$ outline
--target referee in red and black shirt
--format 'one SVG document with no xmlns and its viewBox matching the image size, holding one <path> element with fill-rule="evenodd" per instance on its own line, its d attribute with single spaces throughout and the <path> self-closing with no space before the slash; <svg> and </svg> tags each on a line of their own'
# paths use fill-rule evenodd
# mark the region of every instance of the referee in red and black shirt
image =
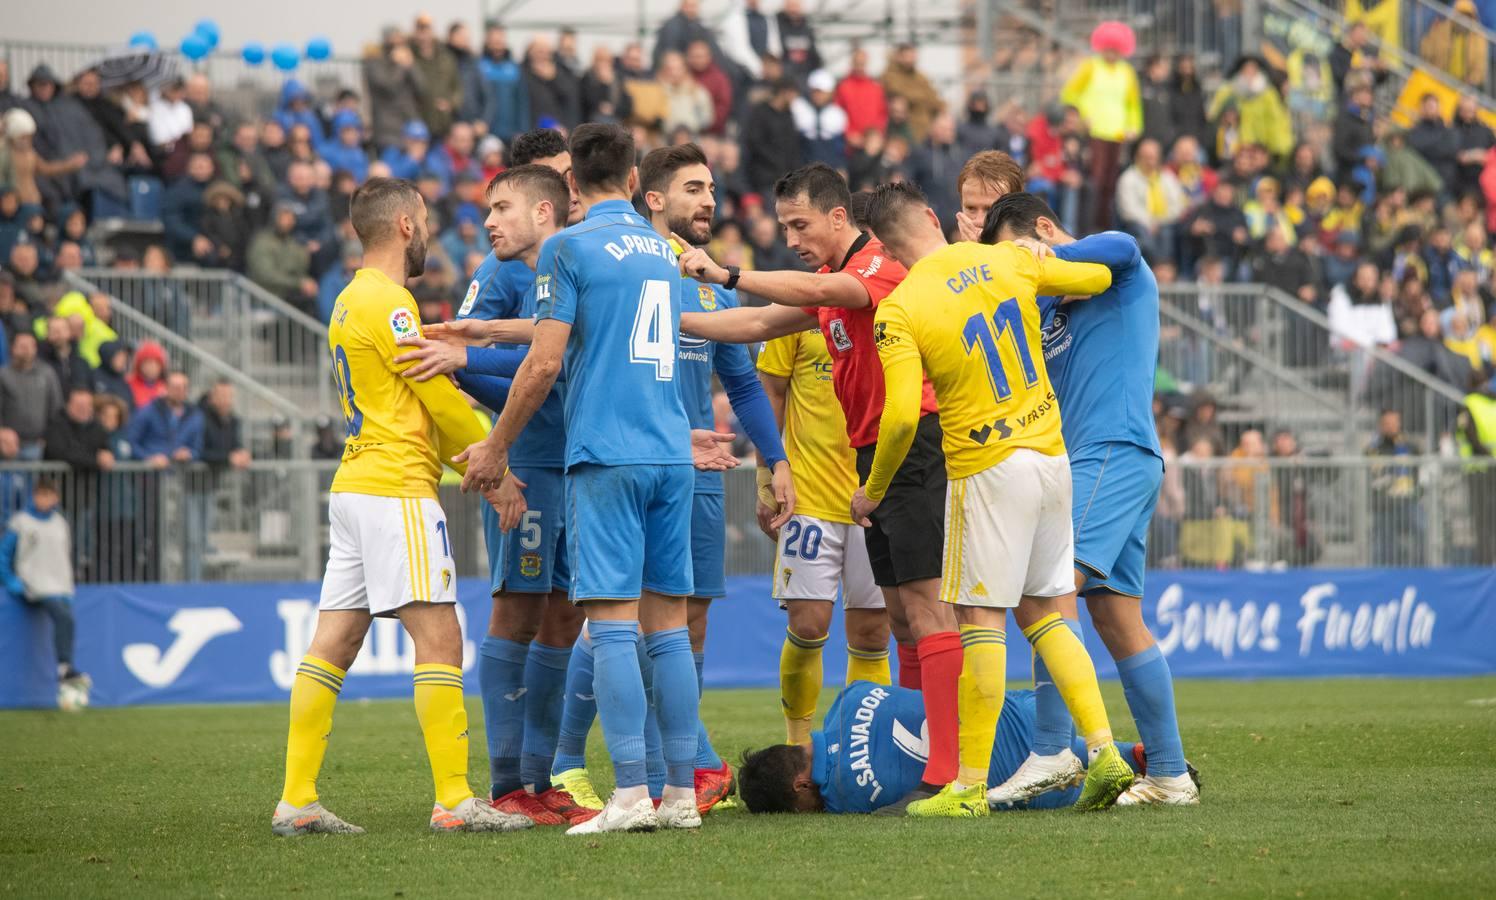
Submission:
<svg viewBox="0 0 1496 900">
<path fill-rule="evenodd" d="M 680 259 L 684 272 L 700 281 L 734 287 L 772 301 L 772 305 L 682 316 L 681 331 L 719 342 L 756 343 L 804 330 L 807 315 L 816 317 L 832 358 L 833 387 L 846 416 L 850 444 L 856 451 L 859 476 L 865 480 L 871 466 L 884 399 L 883 373 L 872 333 L 876 307 L 902 280 L 907 270 L 885 254 L 879 241 L 856 227 L 848 212 L 852 199 L 845 180 L 832 168 L 817 163 L 786 174 L 776 185 L 776 209 L 789 247 L 819 271 L 740 271 L 719 266 L 701 249 L 690 250 Z M 933 391 L 926 381 L 922 398 L 922 415 L 914 444 L 864 534 L 875 581 L 883 589 L 899 651 L 899 684 L 922 690 L 929 726 L 929 756 L 923 786 L 887 811 L 901 815 L 908 800 L 928 796 L 955 776 L 957 765 L 957 683 L 963 657 L 952 611 L 939 601 L 946 483 L 941 436 Z"/>
</svg>

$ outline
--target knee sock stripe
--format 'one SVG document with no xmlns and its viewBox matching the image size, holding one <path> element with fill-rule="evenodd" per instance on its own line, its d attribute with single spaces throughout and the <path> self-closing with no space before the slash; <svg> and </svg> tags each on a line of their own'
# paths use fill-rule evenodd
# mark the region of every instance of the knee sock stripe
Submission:
<svg viewBox="0 0 1496 900">
<path fill-rule="evenodd" d="M 304 662 L 298 665 L 298 672 L 322 678 L 340 687 L 343 682 L 343 677 L 318 666 Z"/>
<path fill-rule="evenodd" d="M 847 648 L 848 655 L 856 658 L 873 661 L 885 660 L 889 658 L 889 653 L 886 648 L 880 651 L 874 651 L 864 650 L 848 645 Z"/>
<path fill-rule="evenodd" d="M 305 655 L 301 660 L 300 665 L 309 666 L 316 668 L 332 676 L 341 681 L 347 674 L 346 670 L 336 666 L 327 661 L 310 655 Z"/>
<path fill-rule="evenodd" d="M 787 627 L 786 632 L 786 639 L 794 645 L 802 649 L 813 650 L 822 648 L 828 640 L 829 635 L 816 639 L 800 637 Z"/>
<path fill-rule="evenodd" d="M 341 685 L 305 669 L 299 669 L 297 674 L 317 683 L 325 687 L 335 695 L 340 693 Z"/>
<path fill-rule="evenodd" d="M 463 686 L 463 680 L 459 677 L 455 677 L 440 675 L 418 675 L 413 678 L 414 684 L 443 684 L 461 687 Z"/>
<path fill-rule="evenodd" d="M 1056 618 L 1052 620 L 1047 619 L 1035 624 L 1031 629 L 1025 630 L 1025 636 L 1031 643 L 1035 643 L 1050 632 L 1056 628 L 1064 627 L 1062 619 Z"/>
</svg>

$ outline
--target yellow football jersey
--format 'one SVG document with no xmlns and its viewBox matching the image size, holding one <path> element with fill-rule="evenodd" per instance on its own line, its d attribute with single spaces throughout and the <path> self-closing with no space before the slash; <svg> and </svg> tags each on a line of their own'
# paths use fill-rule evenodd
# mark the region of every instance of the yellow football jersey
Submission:
<svg viewBox="0 0 1496 900">
<path fill-rule="evenodd" d="M 797 513 L 850 525 L 850 500 L 858 484 L 855 453 L 849 445 L 844 414 L 833 388 L 831 370 L 833 362 L 818 326 L 769 341 L 757 358 L 757 368 L 764 373 L 789 379 L 784 414 L 784 443 L 795 481 Z"/>
<path fill-rule="evenodd" d="M 439 377 L 423 383 L 403 378 L 393 359 L 403 351 L 395 345 L 399 338 L 421 334 L 416 302 L 408 291 L 377 270 L 362 267 L 337 298 L 328 330 L 334 377 L 347 429 L 346 446 L 331 491 L 406 498 L 436 498 L 442 463 L 486 436 L 481 425 L 450 379 Z"/>
<path fill-rule="evenodd" d="M 874 334 L 892 395 L 894 377 L 919 379 L 921 368 L 935 387 L 949 477 L 966 477 L 994 466 L 1016 450 L 1025 447 L 1050 456 L 1064 453 L 1060 413 L 1045 365 L 1037 294 L 1091 296 L 1110 287 L 1111 273 L 1105 266 L 1047 258 L 1041 263 L 1029 252 L 1009 242 L 993 246 L 962 241 L 919 260 L 896 290 L 879 305 Z"/>
</svg>

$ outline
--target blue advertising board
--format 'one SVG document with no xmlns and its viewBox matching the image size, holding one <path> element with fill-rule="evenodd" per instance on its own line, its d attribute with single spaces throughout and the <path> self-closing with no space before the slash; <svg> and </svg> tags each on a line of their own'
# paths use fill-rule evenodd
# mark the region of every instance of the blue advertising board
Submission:
<svg viewBox="0 0 1496 900">
<path fill-rule="evenodd" d="M 1496 672 L 1496 571 L 1484 569 L 1300 570 L 1281 572 L 1152 572 L 1143 612 L 1178 677 L 1261 678 L 1332 676 L 1450 676 Z M 318 584 L 284 583 L 81 586 L 76 599 L 78 665 L 93 676 L 95 705 L 282 701 L 315 628 Z M 767 576 L 730 577 L 728 596 L 712 605 L 705 677 L 710 687 L 775 686 L 785 618 L 770 599 Z M 49 624 L 36 611 L 13 599 L 0 597 L 0 707 L 48 707 L 56 700 Z M 395 620 L 376 620 L 342 691 L 346 699 L 409 696 L 414 651 Z M 473 663 L 489 603 L 486 581 L 458 582 L 469 690 L 477 689 Z M 838 624 L 826 645 L 827 681 L 838 682 L 845 670 L 845 650 Z M 1009 679 L 1015 683 L 1029 680 L 1030 658 L 1021 642 L 1009 646 Z M 1088 647 L 1103 677 L 1114 677 L 1115 668 L 1088 623 L 1082 623 Z"/>
</svg>

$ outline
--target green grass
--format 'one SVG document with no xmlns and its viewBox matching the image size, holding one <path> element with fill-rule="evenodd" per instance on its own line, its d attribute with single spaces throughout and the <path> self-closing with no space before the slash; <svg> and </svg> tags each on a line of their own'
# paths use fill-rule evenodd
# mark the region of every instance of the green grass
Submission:
<svg viewBox="0 0 1496 900">
<path fill-rule="evenodd" d="M 340 707 L 320 791 L 328 806 L 370 831 L 359 838 L 274 839 L 267 825 L 280 785 L 286 711 L 276 706 L 187 707 L 0 714 L 0 784 L 10 802 L 0 822 L 0 896 L 83 897 L 286 894 L 388 897 L 495 895 L 595 896 L 664 895 L 815 897 L 832 895 L 1080 898 L 1126 896 L 1491 897 L 1496 889 L 1496 678 L 1427 681 L 1353 680 L 1244 683 L 1181 681 L 1177 691 L 1188 755 L 1204 774 L 1204 804 L 1196 809 L 1008 813 L 974 823 L 820 816 L 754 817 L 738 811 L 713 814 L 699 832 L 567 839 L 556 828 L 511 835 L 432 836 L 425 830 L 431 786 L 412 708 L 401 702 L 348 703 Z M 766 691 L 713 691 L 704 700 L 705 715 L 723 754 L 781 739 L 776 696 Z M 480 713 L 471 700 L 475 783 L 483 770 Z M 1108 707 L 1126 719 L 1119 690 L 1107 684 Z"/>
</svg>

